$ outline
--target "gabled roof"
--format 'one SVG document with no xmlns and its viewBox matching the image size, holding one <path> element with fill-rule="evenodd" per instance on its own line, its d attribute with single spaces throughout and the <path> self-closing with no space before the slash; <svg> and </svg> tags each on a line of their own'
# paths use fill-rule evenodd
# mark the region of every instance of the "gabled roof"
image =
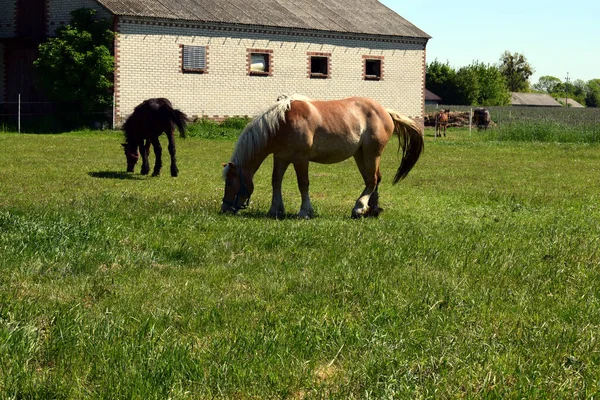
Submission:
<svg viewBox="0 0 600 400">
<path fill-rule="evenodd" d="M 439 102 L 442 101 L 442 98 L 441 98 L 437 95 L 427 89 L 425 89 L 425 101 L 435 101 Z"/>
<path fill-rule="evenodd" d="M 159 2 L 154 0 L 96 0 L 115 15 L 194 21 L 254 25 L 349 33 L 406 37 L 424 39 L 429 39 L 430 36 L 377 0 L 172 0 Z"/>
<path fill-rule="evenodd" d="M 567 98 L 566 104 L 567 103 L 569 107 L 576 108 L 584 108 L 584 106 L 578 102 L 571 98 Z M 563 98 L 558 98 L 557 101 L 564 105 L 565 103 L 565 99 Z"/>
<path fill-rule="evenodd" d="M 533 106 L 556 107 L 561 107 L 561 104 L 548 94 L 533 93 L 511 92 L 511 105 L 516 106 Z"/>
</svg>

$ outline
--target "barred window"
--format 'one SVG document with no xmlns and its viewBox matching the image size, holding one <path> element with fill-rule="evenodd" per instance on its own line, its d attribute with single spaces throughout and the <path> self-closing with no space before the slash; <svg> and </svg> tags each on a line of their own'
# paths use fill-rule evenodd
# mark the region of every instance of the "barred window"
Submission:
<svg viewBox="0 0 600 400">
<path fill-rule="evenodd" d="M 183 68 L 182 68 L 184 72 L 195 72 L 202 73 L 207 70 L 207 50 L 206 46 L 196 46 L 184 45 L 182 50 L 183 54 Z"/>
</svg>

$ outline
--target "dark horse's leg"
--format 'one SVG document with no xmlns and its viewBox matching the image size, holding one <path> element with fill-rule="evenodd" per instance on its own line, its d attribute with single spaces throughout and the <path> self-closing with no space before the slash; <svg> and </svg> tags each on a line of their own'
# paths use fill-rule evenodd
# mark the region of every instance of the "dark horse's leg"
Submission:
<svg viewBox="0 0 600 400">
<path fill-rule="evenodd" d="M 150 169 L 149 162 L 149 151 L 150 143 L 149 139 L 147 139 L 145 144 L 144 145 L 144 140 L 142 139 L 139 146 L 139 152 L 142 158 L 142 166 L 141 173 L 142 175 L 146 175 L 148 174 Z"/>
<path fill-rule="evenodd" d="M 157 134 L 156 136 L 152 136 L 152 145 L 154 149 L 155 159 L 155 164 L 152 176 L 159 176 L 162 166 L 162 148 L 159 140 L 159 136 Z"/>
<path fill-rule="evenodd" d="M 172 126 L 168 132 L 167 130 L 168 145 L 168 149 L 170 156 L 171 160 L 171 164 L 170 168 L 172 177 L 177 177 L 179 171 L 177 166 L 176 157 L 176 149 L 174 135 L 174 127 Z"/>
</svg>

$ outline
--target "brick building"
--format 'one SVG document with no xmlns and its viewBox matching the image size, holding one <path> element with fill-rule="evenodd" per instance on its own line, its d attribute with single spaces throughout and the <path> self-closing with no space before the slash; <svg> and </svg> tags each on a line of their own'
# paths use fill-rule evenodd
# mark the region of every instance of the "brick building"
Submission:
<svg viewBox="0 0 600 400">
<path fill-rule="evenodd" d="M 274 101 L 281 93 L 298 93 L 318 99 L 334 99 L 357 95 L 374 98 L 383 104 L 413 118 L 422 119 L 424 112 L 424 80 L 426 44 L 430 36 L 376 0 L 293 1 L 289 0 L 227 0 L 218 2 L 202 0 L 173 0 L 163 3 L 147 0 L 0 0 L 1 9 L 9 11 L 0 13 L 0 96 L 1 102 L 14 95 L 16 90 L 31 91 L 29 98 L 36 96 L 28 79 L 37 44 L 45 37 L 53 34 L 58 26 L 69 22 L 71 10 L 84 7 L 97 9 L 99 16 L 112 19 L 117 34 L 115 41 L 115 119 L 118 124 L 143 100 L 152 97 L 166 97 L 188 115 L 215 118 L 253 114 Z"/>
</svg>

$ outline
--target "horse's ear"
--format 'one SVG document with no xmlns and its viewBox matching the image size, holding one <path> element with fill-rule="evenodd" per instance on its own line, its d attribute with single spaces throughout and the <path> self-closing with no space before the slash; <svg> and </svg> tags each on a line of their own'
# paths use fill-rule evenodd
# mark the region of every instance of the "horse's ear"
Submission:
<svg viewBox="0 0 600 400">
<path fill-rule="evenodd" d="M 226 163 L 221 163 L 222 167 L 225 167 L 229 164 Z"/>
<path fill-rule="evenodd" d="M 127 144 L 126 143 L 122 143 L 120 144 L 124 147 L 122 148 L 126 148 L 127 146 Z"/>
</svg>

